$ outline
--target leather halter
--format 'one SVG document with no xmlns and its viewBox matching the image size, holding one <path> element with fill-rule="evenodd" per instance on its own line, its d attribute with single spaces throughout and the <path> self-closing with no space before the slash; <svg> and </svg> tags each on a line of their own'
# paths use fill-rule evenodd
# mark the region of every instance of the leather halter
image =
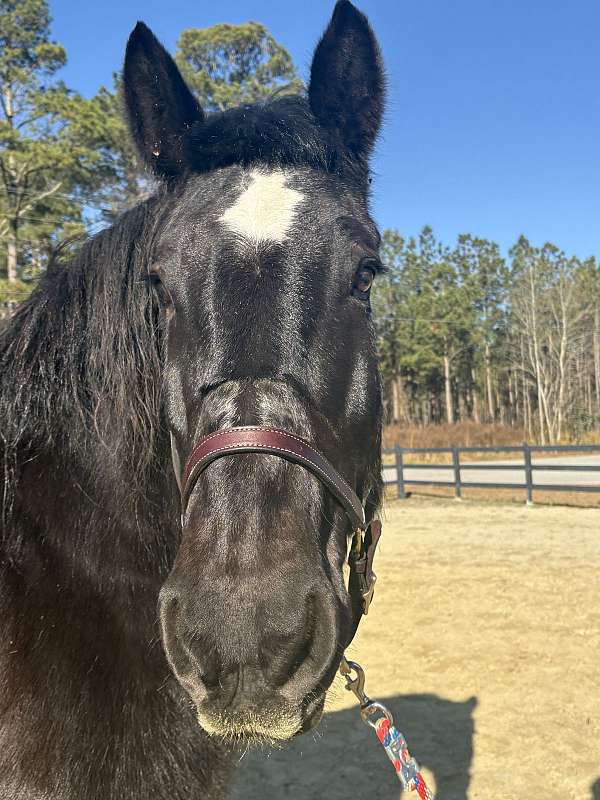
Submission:
<svg viewBox="0 0 600 800">
<path fill-rule="evenodd" d="M 342 476 L 324 456 L 303 439 L 284 430 L 262 426 L 240 426 L 215 432 L 204 437 L 197 443 L 188 457 L 182 473 L 173 438 L 172 443 L 173 464 L 181 495 L 182 509 L 182 527 L 184 523 L 188 500 L 199 477 L 210 464 L 221 457 L 243 453 L 263 453 L 277 456 L 302 466 L 316 476 L 342 506 L 351 522 L 354 533 L 348 561 L 350 568 L 349 590 L 355 619 L 354 635 L 362 614 L 367 614 L 373 594 L 376 577 L 372 569 L 373 559 L 377 543 L 381 534 L 381 524 L 379 520 L 366 521 L 363 504 L 357 495 Z"/>
</svg>

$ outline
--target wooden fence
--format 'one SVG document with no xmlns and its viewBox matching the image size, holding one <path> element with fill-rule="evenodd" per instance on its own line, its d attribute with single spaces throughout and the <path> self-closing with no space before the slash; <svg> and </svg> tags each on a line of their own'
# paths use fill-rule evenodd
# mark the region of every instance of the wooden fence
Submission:
<svg viewBox="0 0 600 800">
<path fill-rule="evenodd" d="M 455 497 L 461 499 L 462 488 L 524 490 L 528 504 L 533 503 L 533 491 L 562 492 L 600 492 L 600 445 L 535 446 L 525 443 L 521 446 L 497 447 L 405 448 L 400 446 L 382 451 L 385 456 L 393 456 L 393 463 L 389 463 L 384 459 L 384 485 L 396 484 L 397 496 L 402 499 L 408 498 L 407 486 L 418 485 L 453 487 Z M 548 454 L 579 453 L 599 456 L 595 463 L 586 464 L 562 463 L 553 463 L 544 460 L 534 461 L 536 454 Z M 562 476 L 561 482 L 539 483 L 539 473 L 554 473 L 588 473 L 593 476 L 584 483 L 571 482 L 570 476 Z M 461 455 L 486 454 L 509 454 L 513 459 L 518 454 L 521 458 L 507 462 L 482 462 L 461 460 Z M 405 460 L 407 455 L 451 454 L 451 463 L 410 463 Z M 469 472 L 495 472 L 507 474 L 507 481 L 483 480 L 481 474 L 478 480 L 469 480 Z M 433 475 L 427 473 L 438 473 L 441 469 L 449 472 L 448 479 L 439 479 L 439 474 Z M 407 476 L 407 472 L 416 471 L 424 478 Z M 522 483 L 515 480 L 515 473 L 523 473 Z"/>
</svg>

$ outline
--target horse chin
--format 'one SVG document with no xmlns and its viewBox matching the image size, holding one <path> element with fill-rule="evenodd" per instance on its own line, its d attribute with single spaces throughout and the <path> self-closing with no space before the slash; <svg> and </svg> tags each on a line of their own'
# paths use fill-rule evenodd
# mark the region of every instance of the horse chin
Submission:
<svg viewBox="0 0 600 800">
<path fill-rule="evenodd" d="M 209 736 L 219 738 L 229 742 L 247 745 L 275 744 L 287 741 L 299 733 L 302 727 L 302 720 L 299 713 L 287 712 L 270 713 L 246 711 L 209 713 L 199 709 L 198 718 L 200 725 Z"/>
<path fill-rule="evenodd" d="M 326 697 L 326 692 L 323 693 L 312 700 L 309 704 L 306 711 L 301 729 L 298 732 L 299 735 L 305 733 L 316 727 L 320 722 L 322 718 Z"/>
<path fill-rule="evenodd" d="M 264 709 L 209 710 L 202 707 L 197 708 L 197 716 L 200 726 L 208 735 L 231 743 L 246 746 L 279 746 L 297 736 L 309 731 L 319 723 L 322 716 L 325 698 L 325 692 L 319 697 L 310 701 L 306 710 L 284 706 L 272 710 Z"/>
</svg>

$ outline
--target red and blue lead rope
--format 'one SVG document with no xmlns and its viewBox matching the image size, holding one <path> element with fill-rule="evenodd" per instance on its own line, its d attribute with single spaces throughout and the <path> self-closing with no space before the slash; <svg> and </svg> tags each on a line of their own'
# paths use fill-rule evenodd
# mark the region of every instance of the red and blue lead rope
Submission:
<svg viewBox="0 0 600 800">
<path fill-rule="evenodd" d="M 387 718 L 382 717 L 374 726 L 378 738 L 385 750 L 404 788 L 408 791 L 416 791 L 421 800 L 434 800 L 434 796 L 427 786 L 425 781 L 414 758 L 410 755 L 405 737 L 390 722 Z"/>
<path fill-rule="evenodd" d="M 383 704 L 370 699 L 365 692 L 365 674 L 363 668 L 358 664 L 343 657 L 340 664 L 340 672 L 346 681 L 346 689 L 354 693 L 360 704 L 360 710 L 361 720 L 374 729 L 389 758 L 404 789 L 408 791 L 416 791 L 422 800 L 435 800 L 433 793 L 428 788 L 417 763 L 410 754 L 405 737 L 394 725 L 392 714 Z M 357 677 L 352 677 L 353 671 Z"/>
</svg>

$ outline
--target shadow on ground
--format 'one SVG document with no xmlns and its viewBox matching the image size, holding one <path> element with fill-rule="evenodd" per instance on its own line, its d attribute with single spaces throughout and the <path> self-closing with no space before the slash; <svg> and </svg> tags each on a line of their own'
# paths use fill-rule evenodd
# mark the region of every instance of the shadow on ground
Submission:
<svg viewBox="0 0 600 800">
<path fill-rule="evenodd" d="M 361 722 L 357 708 L 327 713 L 317 730 L 298 738 L 281 750 L 248 752 L 240 762 L 233 797 L 237 800 L 272 800 L 283 798 L 298 800 L 370 800 L 375 797 L 398 798 L 401 793 L 397 777 L 373 731 Z M 398 727 L 405 735 L 412 753 L 421 765 L 433 774 L 436 787 L 436 800 L 467 800 L 474 733 L 473 711 L 477 703 L 476 697 L 463 702 L 453 702 L 432 694 L 417 694 L 386 698 L 382 700 L 392 712 Z M 413 797 L 413 793 L 407 793 L 406 799 Z"/>
<path fill-rule="evenodd" d="M 600 800 L 600 777 L 591 785 L 591 796 L 592 800 Z"/>
</svg>

